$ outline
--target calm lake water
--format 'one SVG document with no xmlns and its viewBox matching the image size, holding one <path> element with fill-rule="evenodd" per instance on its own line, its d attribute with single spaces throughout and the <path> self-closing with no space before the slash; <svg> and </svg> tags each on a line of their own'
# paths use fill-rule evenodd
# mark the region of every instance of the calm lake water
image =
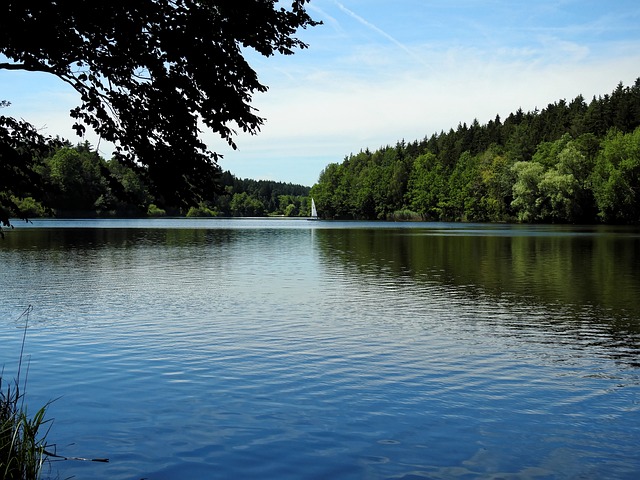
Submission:
<svg viewBox="0 0 640 480">
<path fill-rule="evenodd" d="M 640 479 L 640 231 L 626 228 L 406 223 L 312 222 L 304 220 L 163 220 L 36 221 L 17 225 L 0 244 L 0 362 L 7 380 L 15 375 L 24 325 L 19 315 L 32 304 L 24 356 L 29 359 L 27 398 L 31 411 L 52 399 L 47 416 L 54 419 L 48 438 L 62 456 L 109 457 L 110 463 L 59 461 L 50 463 L 50 477 L 85 479 L 478 479 Z"/>
</svg>

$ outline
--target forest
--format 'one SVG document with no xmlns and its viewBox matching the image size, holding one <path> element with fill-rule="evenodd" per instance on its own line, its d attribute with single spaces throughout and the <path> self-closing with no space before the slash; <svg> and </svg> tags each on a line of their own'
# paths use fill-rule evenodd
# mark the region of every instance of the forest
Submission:
<svg viewBox="0 0 640 480">
<path fill-rule="evenodd" d="M 588 104 L 581 95 L 569 102 L 561 100 L 530 112 L 519 109 L 503 120 L 498 116 L 486 123 L 459 124 L 457 128 L 408 143 L 403 140 L 394 145 L 348 155 L 341 163 L 331 163 L 321 172 L 317 183 L 312 187 L 265 180 L 237 179 L 229 171 L 217 172 L 217 188 L 196 206 L 190 208 L 172 207 L 162 198 L 154 198 L 143 174 L 116 161 L 102 159 L 87 142 L 73 146 L 68 142 L 37 164 L 36 172 L 43 182 L 47 200 L 41 203 L 30 197 L 13 199 L 18 210 L 14 214 L 30 218 L 46 216 L 72 217 L 155 216 L 308 216 L 310 211 L 310 196 L 314 197 L 320 216 L 325 219 L 406 220 L 485 222 L 639 224 L 640 220 L 640 81 L 639 77 L 632 86 L 617 85 L 611 94 L 595 97 Z"/>
<path fill-rule="evenodd" d="M 88 142 L 74 146 L 68 143 L 40 162 L 36 170 L 43 184 L 46 198 L 45 202 L 39 202 L 30 197 L 12 199 L 21 211 L 13 213 L 28 218 L 53 216 L 70 218 L 77 217 L 123 217 L 166 216 L 210 217 L 223 216 L 250 217 L 272 215 L 295 216 L 306 216 L 310 208 L 309 187 L 274 181 L 237 178 L 228 171 L 220 172 L 215 180 L 218 186 L 209 198 L 187 210 L 176 207 L 167 206 L 151 194 L 144 176 L 114 159 L 105 161 Z"/>
<path fill-rule="evenodd" d="M 632 87 L 618 84 L 611 94 L 595 97 L 588 104 L 581 94 L 569 102 L 561 100 L 530 112 L 519 109 L 503 120 L 498 116 L 484 124 L 474 120 L 472 124 L 461 123 L 454 129 L 408 143 L 403 140 L 392 146 L 382 147 L 375 151 L 366 150 L 347 156 L 342 163 L 331 163 L 321 173 L 310 193 L 314 198 L 322 218 L 345 219 L 549 223 L 583 223 L 640 224 L 640 77 Z"/>
</svg>

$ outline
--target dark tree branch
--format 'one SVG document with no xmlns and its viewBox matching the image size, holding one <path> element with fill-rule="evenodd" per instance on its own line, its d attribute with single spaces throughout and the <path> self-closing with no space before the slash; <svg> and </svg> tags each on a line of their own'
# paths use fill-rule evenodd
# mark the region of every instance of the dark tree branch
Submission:
<svg viewBox="0 0 640 480">
<path fill-rule="evenodd" d="M 292 0 L 282 3 L 260 0 L 233 2 L 225 0 L 153 0 L 96 2 L 92 0 L 5 0 L 0 7 L 0 53 L 11 61 L 0 65 L 5 70 L 41 71 L 54 75 L 73 87 L 80 95 L 81 103 L 71 111 L 77 133 L 83 134 L 86 127 L 93 129 L 101 138 L 116 145 L 116 157 L 127 164 L 138 163 L 144 165 L 153 193 L 173 205 L 191 205 L 216 187 L 210 180 L 219 172 L 216 155 L 201 140 L 200 121 L 234 149 L 236 132 L 230 125 L 237 125 L 244 133 L 257 134 L 264 120 L 251 105 L 253 94 L 267 90 L 242 54 L 242 47 L 252 49 L 267 57 L 278 53 L 287 55 L 308 46 L 295 36 L 298 29 L 317 25 L 305 11 L 306 0 Z"/>
</svg>

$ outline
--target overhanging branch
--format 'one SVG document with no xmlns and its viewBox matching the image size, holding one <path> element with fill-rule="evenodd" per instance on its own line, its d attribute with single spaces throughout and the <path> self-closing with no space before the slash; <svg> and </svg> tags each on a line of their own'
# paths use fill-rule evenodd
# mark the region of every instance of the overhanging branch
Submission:
<svg viewBox="0 0 640 480">
<path fill-rule="evenodd" d="M 8 63 L 4 62 L 5 63 L 0 63 L 0 69 L 9 70 L 23 70 L 35 72 L 39 71 L 40 72 L 51 73 L 55 73 L 51 69 L 43 65 L 39 64 L 12 63 Z"/>
</svg>

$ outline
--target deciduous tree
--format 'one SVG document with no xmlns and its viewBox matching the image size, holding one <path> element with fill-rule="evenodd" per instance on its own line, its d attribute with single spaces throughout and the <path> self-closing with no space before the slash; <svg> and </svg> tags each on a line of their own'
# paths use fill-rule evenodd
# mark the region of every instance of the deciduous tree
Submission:
<svg viewBox="0 0 640 480">
<path fill-rule="evenodd" d="M 71 111 L 75 129 L 80 135 L 88 127 L 116 146 L 115 156 L 128 166 L 144 167 L 153 195 L 171 205 L 196 204 L 214 185 L 212 180 L 219 171 L 216 154 L 205 145 L 201 135 L 203 128 L 213 131 L 234 148 L 237 129 L 255 135 L 264 121 L 251 105 L 252 95 L 267 90 L 245 58 L 246 48 L 268 57 L 278 53 L 287 55 L 307 45 L 295 36 L 298 29 L 316 25 L 305 10 L 306 0 L 279 2 L 268 0 L 229 1 L 225 0 L 114 0 L 107 2 L 88 0 L 4 0 L 0 6 L 0 59 L 0 69 L 49 73 L 70 85 L 80 94 L 81 104 Z M 28 162 L 19 159 L 33 147 L 32 131 L 22 130 L 0 117 L 0 161 L 23 170 L 21 174 L 30 175 Z M 13 177 L 2 176 L 0 180 L 0 192 L 21 186 Z M 0 220 L 7 224 L 9 219 L 4 214 Z M 21 132 L 25 134 L 22 139 L 15 136 Z M 38 139 L 36 147 L 46 142 Z"/>
<path fill-rule="evenodd" d="M 598 214 L 604 222 L 617 223 L 640 223 L 640 127 L 631 133 L 625 134 L 620 132 L 612 131 L 603 142 L 603 147 L 597 161 L 592 178 L 595 199 L 599 210 Z"/>
</svg>

